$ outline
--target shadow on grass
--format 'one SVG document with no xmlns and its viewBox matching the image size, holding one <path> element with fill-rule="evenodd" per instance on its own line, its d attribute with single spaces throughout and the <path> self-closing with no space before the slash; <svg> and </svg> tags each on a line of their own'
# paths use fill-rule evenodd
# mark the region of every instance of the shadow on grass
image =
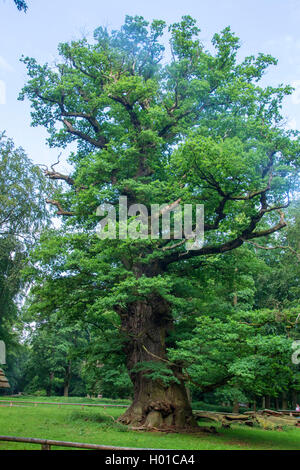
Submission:
<svg viewBox="0 0 300 470">
<path fill-rule="evenodd" d="M 300 449 L 300 430 L 292 427 L 285 427 L 282 431 L 266 430 L 255 426 L 250 429 L 242 425 L 240 426 L 234 426 L 230 429 L 223 429 L 217 425 L 218 436 L 219 440 L 229 441 L 231 444 L 234 441 L 238 443 L 243 443 L 246 445 L 254 446 L 273 449 Z"/>
<path fill-rule="evenodd" d="M 104 414 L 103 409 L 101 413 L 93 411 L 84 411 L 74 410 L 69 414 L 68 419 L 69 422 L 74 422 L 97 423 L 100 429 L 105 431 L 105 430 L 109 431 L 112 430 L 120 432 L 128 432 L 129 430 L 126 426 L 120 423 L 113 417 L 108 414 Z"/>
</svg>

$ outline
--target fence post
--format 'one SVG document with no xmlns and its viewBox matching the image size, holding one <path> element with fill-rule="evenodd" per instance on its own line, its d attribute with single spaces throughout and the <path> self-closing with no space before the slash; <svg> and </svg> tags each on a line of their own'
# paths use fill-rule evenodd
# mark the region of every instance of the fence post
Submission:
<svg viewBox="0 0 300 470">
<path fill-rule="evenodd" d="M 41 446 L 41 450 L 51 450 L 51 446 L 48 444 L 42 444 Z"/>
</svg>

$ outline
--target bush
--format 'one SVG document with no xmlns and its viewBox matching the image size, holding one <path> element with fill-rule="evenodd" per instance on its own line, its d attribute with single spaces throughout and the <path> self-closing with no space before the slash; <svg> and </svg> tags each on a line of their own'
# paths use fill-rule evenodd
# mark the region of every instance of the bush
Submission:
<svg viewBox="0 0 300 470">
<path fill-rule="evenodd" d="M 47 395 L 47 394 L 46 390 L 42 389 L 38 390 L 37 390 L 31 394 L 33 395 L 31 396 L 39 396 L 39 397 L 41 396 L 46 397 Z"/>
</svg>

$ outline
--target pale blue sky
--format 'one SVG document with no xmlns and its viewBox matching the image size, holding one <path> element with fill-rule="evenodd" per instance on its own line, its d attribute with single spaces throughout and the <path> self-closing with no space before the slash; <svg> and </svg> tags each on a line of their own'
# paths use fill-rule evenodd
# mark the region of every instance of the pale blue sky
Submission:
<svg viewBox="0 0 300 470">
<path fill-rule="evenodd" d="M 12 137 L 17 145 L 21 145 L 36 163 L 43 162 L 52 163 L 56 158 L 58 149 L 49 149 L 44 141 L 47 135 L 43 128 L 30 128 L 30 103 L 17 101 L 18 94 L 26 80 L 25 67 L 18 61 L 22 54 L 34 57 L 41 61 L 53 61 L 56 56 L 57 44 L 91 34 L 96 27 L 103 25 L 113 29 L 119 28 L 126 14 L 144 16 L 148 21 L 154 18 L 163 19 L 170 23 L 178 21 L 182 15 L 188 14 L 196 18 L 201 29 L 202 41 L 207 48 L 213 34 L 229 25 L 241 39 L 242 43 L 241 55 L 247 55 L 261 52 L 270 53 L 280 60 L 276 68 L 272 67 L 264 80 L 273 85 L 280 83 L 294 84 L 298 89 L 293 96 L 286 99 L 284 113 L 290 119 L 289 125 L 300 130 L 300 0 L 156 0 L 148 1 L 126 0 L 28 0 L 28 14 L 18 12 L 12 0 L 0 0 L 0 130 L 5 129 L 8 136 Z M 3 83 L 6 88 L 6 98 L 3 104 Z"/>
</svg>

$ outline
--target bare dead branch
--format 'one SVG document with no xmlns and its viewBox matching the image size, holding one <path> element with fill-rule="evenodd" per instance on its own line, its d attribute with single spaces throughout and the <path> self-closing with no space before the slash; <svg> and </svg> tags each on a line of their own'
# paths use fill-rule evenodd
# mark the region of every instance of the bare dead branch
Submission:
<svg viewBox="0 0 300 470">
<path fill-rule="evenodd" d="M 63 209 L 59 201 L 55 200 L 47 199 L 46 202 L 48 204 L 50 204 L 57 207 L 58 211 L 57 210 L 57 215 L 63 215 L 70 216 L 74 215 L 74 212 L 68 211 Z"/>
</svg>

